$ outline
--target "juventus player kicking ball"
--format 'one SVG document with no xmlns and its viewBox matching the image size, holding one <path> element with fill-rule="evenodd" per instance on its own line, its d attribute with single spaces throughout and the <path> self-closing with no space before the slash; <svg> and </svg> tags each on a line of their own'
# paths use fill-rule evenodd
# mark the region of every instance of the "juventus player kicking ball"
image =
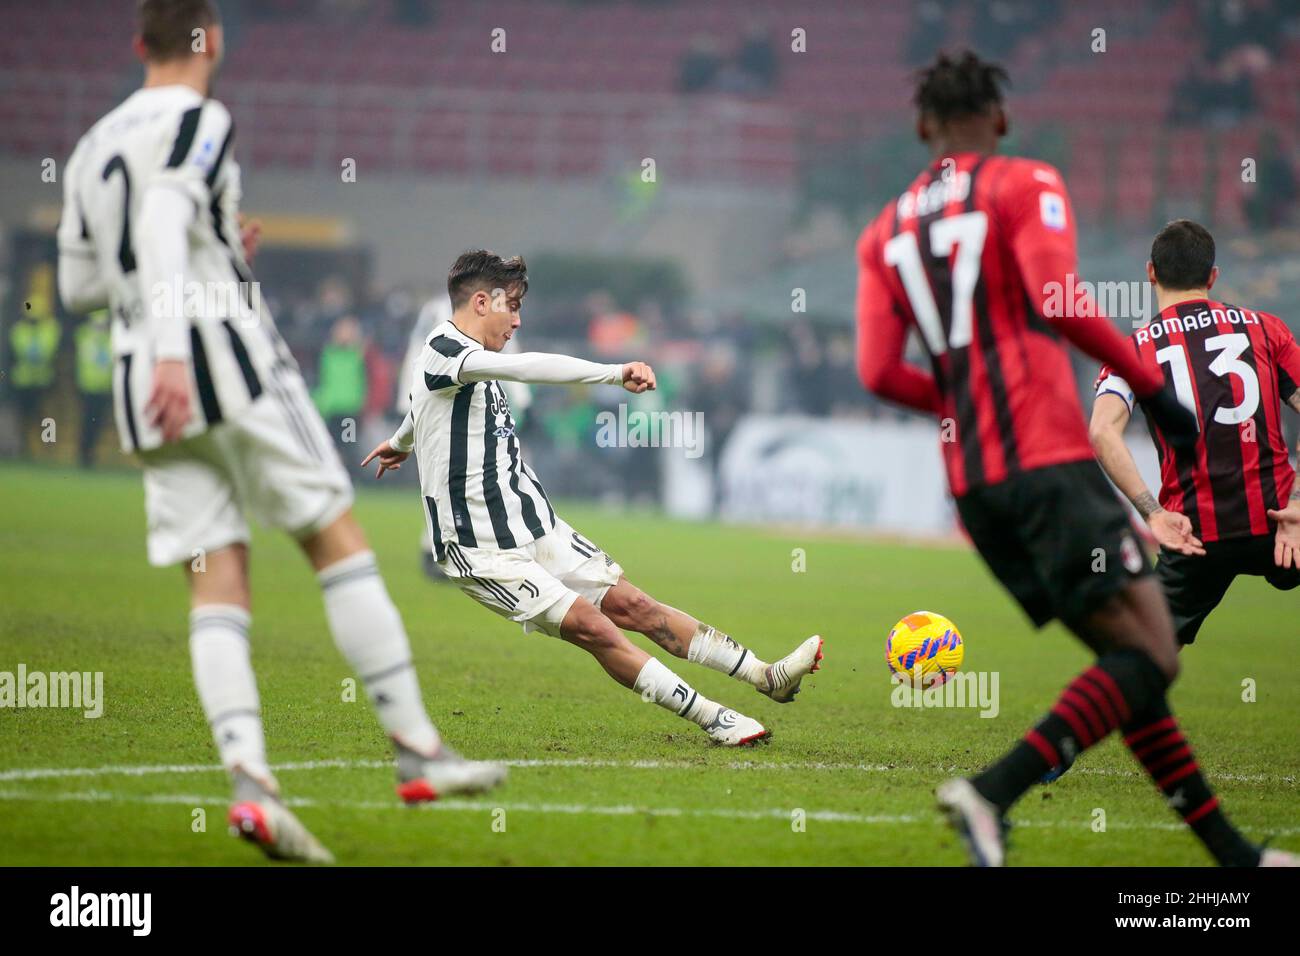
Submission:
<svg viewBox="0 0 1300 956">
<path fill-rule="evenodd" d="M 64 171 L 64 206 L 58 233 L 60 294 L 70 312 L 112 307 L 115 417 L 122 444 L 143 466 L 150 564 L 186 567 L 191 603 L 189 643 L 195 683 L 222 760 L 234 783 L 231 829 L 275 858 L 327 863 L 332 857 L 285 806 L 267 760 L 256 682 L 250 662 L 249 515 L 293 535 L 318 575 L 330 630 L 338 647 L 359 675 L 397 752 L 399 791 L 408 802 L 488 788 L 506 776 L 502 766 L 463 760 L 442 742 L 424 708 L 403 625 L 352 512 L 351 482 L 268 311 L 246 293 L 253 236 L 238 234 L 240 175 L 232 154 L 234 131 L 229 112 L 209 94 L 222 51 L 222 30 L 207 0 L 141 0 L 135 48 L 145 65 L 145 83 L 80 139 Z"/>
<path fill-rule="evenodd" d="M 1295 854 L 1263 849 L 1248 841 L 1226 818 L 1170 708 L 1167 695 L 1180 661 L 1169 609 L 1133 537 L 1127 516 L 1094 459 L 1063 338 L 1122 374 L 1156 426 L 1179 452 L 1196 445 L 1196 421 L 1154 369 L 1092 307 L 1053 317 L 1047 303 L 1077 268 L 1073 216 L 1059 172 L 1042 162 L 996 155 L 998 140 L 1008 129 L 1000 88 L 1006 72 L 967 52 L 956 59 L 943 55 L 922 74 L 917 92 L 918 131 L 935 160 L 864 232 L 859 244 L 859 367 L 864 384 L 876 393 L 949 422 L 956 438 L 943 444 L 949 479 L 965 529 L 990 569 L 1039 627 L 1057 617 L 1097 655 L 1094 663 L 1070 682 L 1049 712 L 1003 758 L 972 777 L 949 780 L 937 788 L 938 801 L 962 837 L 976 866 L 1001 866 L 1005 860 L 1005 814 L 1044 774 L 1117 730 L 1174 810 L 1222 866 L 1298 865 Z M 902 360 L 910 323 L 918 328 L 932 368 L 925 371 Z M 1099 571 L 1094 554 L 1100 547 L 1107 558 Z"/>
<path fill-rule="evenodd" d="M 615 384 L 635 394 L 655 387 L 654 371 L 644 363 L 604 365 L 562 355 L 539 353 L 501 354 L 521 324 L 520 309 L 528 284 L 525 262 L 480 250 L 462 254 L 451 269 L 447 283 L 454 314 L 432 332 L 420 356 L 410 410 L 394 437 L 376 447 L 361 464 L 378 459 L 377 478 L 416 453 L 426 520 L 438 564 L 471 598 L 500 615 L 588 650 L 614 680 L 702 728 L 717 743 L 732 746 L 748 745 L 771 736 L 761 723 L 702 696 L 667 667 L 628 640 L 621 629 L 638 631 L 672 654 L 725 673 L 781 703 L 792 702 L 804 676 L 818 669 L 823 640 L 811 636 L 789 655 L 769 665 L 727 635 L 633 587 L 615 560 L 557 516 L 537 476 L 522 458 L 503 382 L 542 384 Z"/>
</svg>

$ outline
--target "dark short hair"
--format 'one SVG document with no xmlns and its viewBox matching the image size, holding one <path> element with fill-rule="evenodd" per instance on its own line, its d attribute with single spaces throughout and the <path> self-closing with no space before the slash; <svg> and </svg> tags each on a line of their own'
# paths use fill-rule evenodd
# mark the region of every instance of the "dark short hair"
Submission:
<svg viewBox="0 0 1300 956">
<path fill-rule="evenodd" d="M 503 289 L 522 298 L 528 288 L 527 265 L 520 255 L 505 259 L 488 250 L 481 249 L 464 252 L 457 258 L 448 275 L 447 286 L 453 308 L 461 308 L 475 292 L 482 290 L 491 292 L 496 289 Z"/>
<path fill-rule="evenodd" d="M 1206 288 L 1215 262 L 1216 254 L 1214 238 L 1206 228 L 1192 220 L 1180 219 L 1169 223 L 1158 233 L 1153 242 L 1150 256 L 1157 282 L 1164 288 L 1174 291 Z"/>
<path fill-rule="evenodd" d="M 137 11 L 137 27 L 150 61 L 165 62 L 190 55 L 193 51 L 193 32 L 197 29 L 205 29 L 220 21 L 214 0 L 139 0 Z"/>
<path fill-rule="evenodd" d="M 953 57 L 941 51 L 933 64 L 917 72 L 914 103 L 921 112 L 942 122 L 966 116 L 977 115 L 1002 102 L 1002 86 L 1009 83 L 1009 76 L 1004 68 L 994 63 L 982 60 L 972 51 L 966 50 Z"/>
</svg>

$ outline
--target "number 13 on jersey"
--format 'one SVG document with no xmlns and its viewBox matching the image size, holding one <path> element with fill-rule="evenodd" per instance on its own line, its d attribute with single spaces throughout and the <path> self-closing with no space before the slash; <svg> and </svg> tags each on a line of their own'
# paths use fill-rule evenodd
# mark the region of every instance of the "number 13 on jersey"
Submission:
<svg viewBox="0 0 1300 956">
<path fill-rule="evenodd" d="M 1203 343 L 1206 352 L 1219 353 L 1207 368 L 1214 376 L 1234 375 L 1241 381 L 1242 400 L 1233 407 L 1216 407 L 1212 419 L 1219 424 L 1236 425 L 1253 418 L 1258 410 L 1260 398 L 1260 384 L 1255 369 L 1240 358 L 1250 346 L 1250 338 L 1244 333 L 1229 333 L 1206 338 Z M 1176 394 L 1180 402 L 1189 408 L 1196 409 L 1195 391 L 1185 346 L 1172 343 L 1156 352 L 1156 361 L 1169 366 Z"/>
</svg>

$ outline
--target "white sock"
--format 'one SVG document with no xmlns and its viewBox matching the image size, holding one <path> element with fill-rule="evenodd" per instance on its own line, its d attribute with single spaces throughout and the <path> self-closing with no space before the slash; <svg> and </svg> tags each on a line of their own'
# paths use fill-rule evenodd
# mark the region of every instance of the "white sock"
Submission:
<svg viewBox="0 0 1300 956">
<path fill-rule="evenodd" d="M 372 552 L 366 551 L 349 556 L 319 572 L 327 619 L 337 646 L 362 681 L 385 731 L 401 744 L 422 754 L 431 755 L 439 746 L 440 738 L 425 709 L 413 664 L 407 636 L 399 613 L 387 593 Z"/>
<path fill-rule="evenodd" d="M 275 786 L 267 765 L 258 693 L 252 668 L 248 635 L 251 617 L 248 611 L 236 605 L 211 604 L 197 607 L 190 614 L 190 648 L 195 684 L 224 766 L 229 770 L 238 765 L 251 775 Z"/>
<path fill-rule="evenodd" d="M 651 700 L 676 714 L 705 728 L 714 722 L 722 706 L 698 693 L 662 663 L 653 657 L 644 664 L 635 681 L 633 689 L 647 701 Z"/>
<path fill-rule="evenodd" d="M 692 637 L 688 650 L 687 659 L 723 673 L 755 686 L 760 686 L 764 679 L 764 672 L 767 664 L 726 634 L 708 625 L 701 623 Z"/>
</svg>

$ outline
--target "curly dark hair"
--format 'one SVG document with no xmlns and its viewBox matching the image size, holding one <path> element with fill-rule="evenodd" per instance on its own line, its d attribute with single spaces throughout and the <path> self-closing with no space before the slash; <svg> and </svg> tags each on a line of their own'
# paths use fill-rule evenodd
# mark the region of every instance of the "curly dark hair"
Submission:
<svg viewBox="0 0 1300 956">
<path fill-rule="evenodd" d="M 933 64 L 918 71 L 914 102 L 922 114 L 929 115 L 941 122 L 982 113 L 1003 100 L 1002 87 L 1009 84 L 1009 76 L 1004 68 L 994 63 L 982 60 L 973 51 L 965 50 L 953 56 L 941 52 Z"/>
</svg>

